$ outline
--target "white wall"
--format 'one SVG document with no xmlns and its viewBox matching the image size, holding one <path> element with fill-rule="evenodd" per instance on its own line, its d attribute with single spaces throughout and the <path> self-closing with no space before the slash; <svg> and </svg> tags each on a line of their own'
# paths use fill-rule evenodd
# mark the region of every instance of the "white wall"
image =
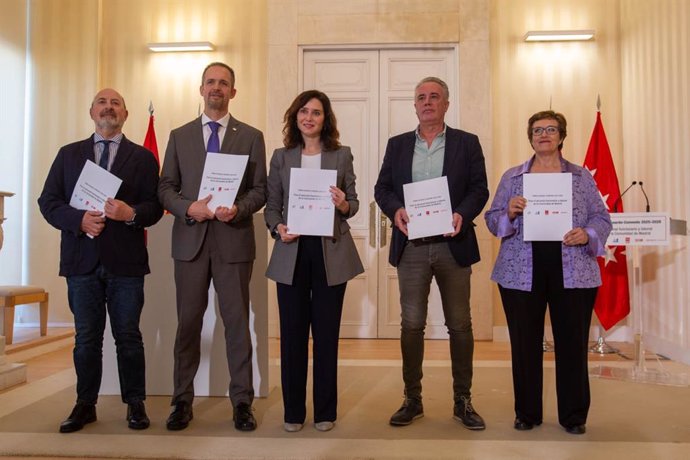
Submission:
<svg viewBox="0 0 690 460">
<path fill-rule="evenodd" d="M 0 251 L 0 284 L 22 284 L 22 244 L 25 225 L 22 210 L 27 197 L 24 191 L 24 121 L 25 107 L 24 102 L 26 62 L 26 3 L 23 1 L 3 2 L 2 13 L 0 17 L 0 61 L 2 65 L 0 72 L 0 137 L 3 141 L 0 151 L 0 191 L 13 192 L 15 196 L 5 199 L 4 213 L 6 220 L 3 225 L 4 239 L 3 247 Z"/>
<path fill-rule="evenodd" d="M 86 109 L 99 86 L 116 86 L 127 99 L 130 116 L 124 132 L 135 141 L 142 141 L 146 127 L 148 99 L 155 100 L 159 149 L 164 150 L 169 130 L 196 115 L 199 99 L 196 92 L 199 69 L 210 59 L 226 60 L 237 68 L 239 93 L 230 109 L 242 119 L 266 130 L 268 150 L 280 143 L 280 118 L 298 88 L 298 45 L 318 43 L 387 43 L 455 41 L 461 44 L 462 62 L 488 69 L 479 83 L 466 76 L 463 100 L 471 101 L 461 115 L 461 125 L 481 133 L 486 149 L 491 189 L 506 168 L 530 155 L 524 127 L 530 114 L 551 105 L 567 115 L 570 126 L 565 155 L 577 163 L 582 162 L 594 122 L 596 95 L 601 93 L 603 119 L 621 183 L 643 179 L 655 210 L 668 210 L 676 217 L 690 219 L 689 93 L 689 6 L 686 0 L 579 0 L 396 0 L 359 1 L 275 0 L 218 2 L 211 10 L 199 2 L 118 0 L 31 0 L 5 2 L 0 20 L 0 57 L 13 68 L 3 65 L 0 83 L 3 150 L 0 156 L 0 188 L 25 193 L 7 201 L 6 246 L 0 254 L 0 283 L 23 281 L 45 285 L 51 292 L 50 322 L 71 322 L 63 280 L 57 277 L 59 234 L 42 220 L 34 204 L 58 146 L 88 136 L 93 128 Z M 644 316 L 649 342 L 665 353 L 690 361 L 689 266 L 687 239 L 676 238 L 670 247 L 647 251 L 643 254 Z M 526 45 L 520 38 L 529 29 L 596 28 L 596 41 L 572 46 Z M 144 48 L 147 41 L 212 40 L 220 47 L 212 54 L 154 57 Z M 30 7 L 29 51 L 33 67 L 24 81 L 26 2 Z M 23 123 L 24 86 L 31 88 L 29 109 L 35 113 L 25 130 Z M 494 323 L 504 325 L 499 299 L 484 293 L 494 305 Z M 626 210 L 643 209 L 640 194 L 626 197 Z M 28 257 L 22 260 L 20 234 L 30 241 Z M 22 184 L 22 162 L 29 161 L 30 181 Z M 14 219 L 22 202 L 26 205 L 27 220 Z M 488 267 L 495 247 L 481 247 Z M 32 133 L 24 146 L 24 132 Z M 27 152 L 27 160 L 14 158 Z"/>
<path fill-rule="evenodd" d="M 652 2 L 621 0 L 621 57 L 622 67 L 621 90 L 623 105 L 623 146 L 626 157 L 625 177 L 643 182 L 650 199 L 652 211 L 668 211 L 673 218 L 690 219 L 690 132 L 688 125 L 690 111 L 690 3 L 684 0 L 664 0 Z M 641 317 L 645 341 L 655 351 L 690 364 L 690 253 L 688 249 L 689 237 L 674 236 L 669 246 L 641 249 L 641 303 L 633 306 L 635 313 Z M 626 196 L 626 211 L 644 211 L 644 199 L 640 190 Z"/>
<path fill-rule="evenodd" d="M 601 95 L 603 121 L 620 182 L 627 181 L 623 168 L 626 159 L 623 153 L 621 137 L 621 114 L 618 1 L 583 0 L 575 2 L 568 0 L 493 0 L 491 10 L 492 92 L 494 150 L 491 158 L 487 159 L 491 199 L 502 174 L 510 167 L 526 161 L 533 153 L 527 137 L 527 121 L 533 113 L 551 108 L 564 114 L 568 123 L 568 134 L 564 144 L 563 157 L 577 164 L 582 164 L 596 118 L 596 96 Z M 523 37 L 528 30 L 596 29 L 594 41 L 572 43 L 525 43 Z M 494 290 L 494 324 L 505 331 L 507 326 L 497 289 Z M 494 237 L 494 250 L 497 254 L 499 241 Z"/>
</svg>

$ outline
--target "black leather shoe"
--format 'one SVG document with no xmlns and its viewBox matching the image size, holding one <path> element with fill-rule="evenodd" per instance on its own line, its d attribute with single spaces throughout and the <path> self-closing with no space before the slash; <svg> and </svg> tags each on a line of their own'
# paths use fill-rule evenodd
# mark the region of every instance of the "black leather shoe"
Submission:
<svg viewBox="0 0 690 460">
<path fill-rule="evenodd" d="M 233 417 L 234 425 L 237 430 L 244 431 L 252 431 L 256 429 L 257 423 L 253 415 L 251 405 L 247 403 L 239 403 L 234 409 Z"/>
<path fill-rule="evenodd" d="M 533 423 L 528 422 L 524 421 L 519 418 L 516 418 L 514 422 L 514 429 L 518 430 L 519 431 L 525 431 L 533 429 L 534 425 Z"/>
<path fill-rule="evenodd" d="M 68 433 L 81 430 L 86 424 L 94 422 L 97 420 L 95 405 L 91 404 L 87 404 L 77 403 L 74 407 L 68 418 L 61 423 L 59 431 L 62 433 Z"/>
<path fill-rule="evenodd" d="M 150 425 L 150 420 L 146 413 L 145 406 L 143 401 L 139 401 L 139 402 L 128 404 L 128 407 L 126 419 L 128 423 L 128 428 L 136 430 L 142 430 L 148 428 Z"/>
<path fill-rule="evenodd" d="M 484 430 L 486 427 L 483 419 L 473 408 L 470 398 L 461 397 L 461 399 L 454 404 L 454 414 L 453 418 L 458 421 L 461 422 L 464 427 L 470 430 Z"/>
<path fill-rule="evenodd" d="M 413 399 L 406 399 L 400 409 L 392 415 L 389 421 L 390 425 L 395 426 L 404 426 L 409 425 L 416 419 L 423 417 L 423 406 L 421 401 Z"/>
<path fill-rule="evenodd" d="M 193 418 L 192 403 L 181 401 L 174 404 L 174 408 L 166 422 L 167 429 L 173 431 L 177 431 L 185 429 Z"/>
<path fill-rule="evenodd" d="M 577 425 L 567 426 L 565 428 L 566 432 L 571 433 L 569 434 L 581 435 L 586 433 L 586 426 L 583 424 L 579 424 L 581 425 Z"/>
</svg>

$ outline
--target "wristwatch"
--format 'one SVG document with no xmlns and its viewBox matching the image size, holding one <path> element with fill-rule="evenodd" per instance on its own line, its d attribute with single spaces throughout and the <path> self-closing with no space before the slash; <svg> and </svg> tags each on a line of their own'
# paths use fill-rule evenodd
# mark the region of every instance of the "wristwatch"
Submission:
<svg viewBox="0 0 690 460">
<path fill-rule="evenodd" d="M 136 225 L 135 218 L 136 220 L 136 211 L 134 210 L 132 218 L 128 221 L 125 222 L 126 225 L 131 226 Z"/>
<path fill-rule="evenodd" d="M 188 216 L 190 215 L 185 215 L 185 223 L 190 226 L 194 225 L 196 222 L 196 220 L 192 217 Z"/>
</svg>

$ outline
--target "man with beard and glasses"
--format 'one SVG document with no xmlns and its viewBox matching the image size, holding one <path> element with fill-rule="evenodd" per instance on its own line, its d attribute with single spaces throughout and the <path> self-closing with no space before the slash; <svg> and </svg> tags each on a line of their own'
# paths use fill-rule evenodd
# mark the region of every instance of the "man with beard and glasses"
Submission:
<svg viewBox="0 0 690 460">
<path fill-rule="evenodd" d="M 144 302 L 144 275 L 149 273 L 148 257 L 145 241 L 144 228 L 155 224 L 162 216 L 163 210 L 157 198 L 158 164 L 148 150 L 128 140 L 121 131 L 128 114 L 123 97 L 113 89 L 103 89 L 94 97 L 89 113 L 95 124 L 95 133 L 87 139 L 61 147 L 53 163 L 38 201 L 41 213 L 50 224 L 61 231 L 61 253 L 59 274 L 67 279 L 69 305 L 74 317 L 76 334 L 73 356 L 77 379 L 77 401 L 70 415 L 60 426 L 60 432 L 65 433 L 81 430 L 86 424 L 96 421 L 96 404 L 101 383 L 103 334 L 108 313 L 115 342 L 122 401 L 128 405 L 126 418 L 129 428 L 139 430 L 148 428 L 150 422 L 145 410 L 145 355 L 139 321 Z M 69 205 L 79 176 L 87 160 L 94 161 L 122 180 L 117 196 L 108 198 L 103 212 L 78 210 Z"/>
<path fill-rule="evenodd" d="M 215 62 L 208 65 L 202 73 L 200 93 L 204 100 L 204 111 L 201 116 L 171 132 L 164 160 L 158 194 L 163 206 L 175 216 L 172 232 L 172 256 L 174 260 L 178 325 L 174 348 L 174 389 L 171 403 L 173 409 L 166 423 L 168 430 L 184 430 L 193 418 L 194 380 L 200 361 L 200 345 L 204 314 L 208 303 L 208 291 L 212 278 L 225 331 L 226 352 L 230 378 L 229 395 L 233 408 L 233 419 L 236 430 L 251 431 L 256 428 L 256 421 L 252 413 L 253 392 L 252 363 L 252 346 L 249 327 L 249 285 L 255 254 L 253 214 L 261 209 L 266 201 L 266 167 L 264 138 L 260 131 L 235 119 L 228 111 L 229 101 L 236 95 L 234 71 L 225 63 Z M 207 152 L 249 156 L 248 161 L 234 204 L 230 207 L 220 205 L 214 209 L 207 207 L 212 195 L 198 199 Z"/>
</svg>

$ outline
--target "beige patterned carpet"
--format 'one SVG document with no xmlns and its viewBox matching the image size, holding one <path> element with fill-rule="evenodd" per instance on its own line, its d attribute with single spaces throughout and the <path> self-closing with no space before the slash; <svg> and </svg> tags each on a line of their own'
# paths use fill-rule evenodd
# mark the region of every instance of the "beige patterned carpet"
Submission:
<svg viewBox="0 0 690 460">
<path fill-rule="evenodd" d="M 509 362 L 478 362 L 475 367 L 474 402 L 477 410 L 486 420 L 488 427 L 484 432 L 469 432 L 453 420 L 449 362 L 433 361 L 426 363 L 424 381 L 425 417 L 406 427 L 390 427 L 386 421 L 401 403 L 400 367 L 397 361 L 357 361 L 341 361 L 339 416 L 335 429 L 327 433 L 317 432 L 309 422 L 300 433 L 287 433 L 282 430 L 282 406 L 279 388 L 272 388 L 269 398 L 255 400 L 255 414 L 260 425 L 254 433 L 239 433 L 232 428 L 230 403 L 224 398 L 197 398 L 194 408 L 195 418 L 189 428 L 181 432 L 168 432 L 163 424 L 169 412 L 169 397 L 150 397 L 146 404 L 153 424 L 142 433 L 128 430 L 124 421 L 125 407 L 116 396 L 101 397 L 98 406 L 98 421 L 73 434 L 57 434 L 58 423 L 70 412 L 74 398 L 74 376 L 70 369 L 0 395 L 0 456 L 53 456 L 109 458 L 222 459 L 236 458 L 269 459 L 349 459 L 407 458 L 411 459 L 538 458 L 606 458 L 647 459 L 690 458 L 690 388 L 651 385 L 592 378 L 593 403 L 587 433 L 582 436 L 568 435 L 557 425 L 555 411 L 554 374 L 550 364 L 545 370 L 545 423 L 529 432 L 517 432 L 512 428 L 513 404 Z M 668 362 L 667 367 L 677 372 L 689 372 L 687 367 Z M 271 375 L 277 376 L 277 367 L 274 362 Z M 625 368 L 629 363 L 615 363 Z"/>
</svg>

